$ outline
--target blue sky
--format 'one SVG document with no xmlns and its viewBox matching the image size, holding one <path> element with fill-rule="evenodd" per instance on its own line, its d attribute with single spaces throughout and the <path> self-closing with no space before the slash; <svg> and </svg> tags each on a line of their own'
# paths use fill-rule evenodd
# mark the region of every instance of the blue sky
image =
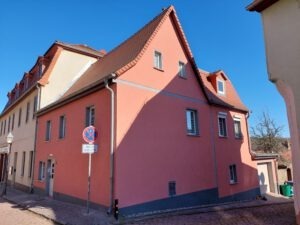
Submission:
<svg viewBox="0 0 300 225">
<path fill-rule="evenodd" d="M 262 24 L 260 14 L 247 12 L 245 8 L 253 0 L 246 0 L 230 1 L 226 0 L 210 1 L 178 0 L 129 0 L 125 1 L 119 0 L 112 1 L 102 0 L 53 0 L 49 1 L 43 0 L 25 0 L 21 1 L 11 0 L 2 0 L 0 4 L 0 72 L 1 77 L 0 96 L 0 108 L 3 109 L 7 99 L 6 95 L 22 77 L 23 73 L 31 69 L 39 55 L 43 55 L 53 42 L 57 40 L 69 43 L 79 43 L 86 44 L 96 49 L 105 49 L 109 51 L 126 39 L 159 13 L 163 7 L 174 6 L 199 68 L 209 71 L 223 69 L 233 83 L 243 101 L 252 112 L 249 120 L 250 126 L 254 126 L 263 111 L 268 111 L 271 116 L 278 124 L 284 126 L 283 136 L 289 136 L 288 127 L 284 102 L 273 84 L 268 81 L 267 75 Z"/>
</svg>

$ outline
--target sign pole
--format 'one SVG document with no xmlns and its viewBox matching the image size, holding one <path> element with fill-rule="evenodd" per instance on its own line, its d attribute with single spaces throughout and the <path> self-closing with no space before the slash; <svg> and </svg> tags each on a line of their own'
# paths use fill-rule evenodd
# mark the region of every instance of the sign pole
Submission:
<svg viewBox="0 0 300 225">
<path fill-rule="evenodd" d="M 82 147 L 82 153 L 86 154 L 87 153 L 89 154 L 88 169 L 88 181 L 87 200 L 87 214 L 89 214 L 90 208 L 90 192 L 91 174 L 91 155 L 97 151 L 97 145 L 94 145 L 94 143 L 97 137 L 97 131 L 95 127 L 93 126 L 89 126 L 84 129 L 82 134 L 84 141 L 88 143 L 89 144 L 83 144 Z"/>
<path fill-rule="evenodd" d="M 90 185 L 91 169 L 91 153 L 89 153 L 89 158 L 88 173 L 88 192 L 87 207 L 87 214 L 89 214 L 90 204 Z"/>
</svg>

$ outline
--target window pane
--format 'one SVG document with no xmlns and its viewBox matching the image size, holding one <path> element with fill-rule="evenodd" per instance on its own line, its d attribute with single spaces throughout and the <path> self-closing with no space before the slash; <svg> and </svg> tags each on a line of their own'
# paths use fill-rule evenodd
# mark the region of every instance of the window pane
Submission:
<svg viewBox="0 0 300 225">
<path fill-rule="evenodd" d="M 237 176 L 236 165 L 234 164 L 229 166 L 230 172 L 230 183 L 236 183 L 237 181 Z"/>
<path fill-rule="evenodd" d="M 22 163 L 21 172 L 21 176 L 24 176 L 25 162 L 26 156 L 26 152 L 23 152 L 22 157 Z"/>
<path fill-rule="evenodd" d="M 234 127 L 235 137 L 237 138 L 241 138 L 242 137 L 241 128 L 241 124 L 239 120 L 234 120 Z"/>
<path fill-rule="evenodd" d="M 155 51 L 154 56 L 154 66 L 159 69 L 162 69 L 162 56 L 160 52 Z"/>
<path fill-rule="evenodd" d="M 34 99 L 33 110 L 33 114 L 32 118 L 35 118 L 35 114 L 37 110 L 37 99 L 38 101 L 37 96 L 35 96 Z"/>
<path fill-rule="evenodd" d="M 27 103 L 26 114 L 26 119 L 25 117 L 26 124 L 28 122 L 30 109 L 30 102 Z"/>
<path fill-rule="evenodd" d="M 46 133 L 45 140 L 48 141 L 50 140 L 51 126 L 51 121 L 47 121 L 46 124 Z"/>
<path fill-rule="evenodd" d="M 186 110 L 186 120 L 187 132 L 188 134 L 197 135 L 198 133 L 198 128 L 197 115 L 197 111 L 195 110 Z"/>
<path fill-rule="evenodd" d="M 20 108 L 19 111 L 18 125 L 19 128 L 21 124 L 22 114 L 22 108 Z"/>
<path fill-rule="evenodd" d="M 219 116 L 218 120 L 219 126 L 219 136 L 224 137 L 228 136 L 227 135 L 226 120 L 226 118 L 222 116 Z"/>
<path fill-rule="evenodd" d="M 90 125 L 94 126 L 95 122 L 95 110 L 94 106 L 90 106 L 92 107 L 87 107 L 86 110 L 86 127 L 88 126 L 92 126 Z"/>
<path fill-rule="evenodd" d="M 185 64 L 183 62 L 179 62 L 179 76 L 182 77 L 186 77 Z"/>
<path fill-rule="evenodd" d="M 217 83 L 217 89 L 218 93 L 223 94 L 225 94 L 224 81 L 218 80 Z"/>
<path fill-rule="evenodd" d="M 66 123 L 65 116 L 60 116 L 59 127 L 59 138 L 64 138 L 65 136 L 65 127 Z"/>
<path fill-rule="evenodd" d="M 32 176 L 33 162 L 33 151 L 30 151 L 29 160 L 29 166 L 28 173 L 28 177 L 31 177 Z"/>
</svg>

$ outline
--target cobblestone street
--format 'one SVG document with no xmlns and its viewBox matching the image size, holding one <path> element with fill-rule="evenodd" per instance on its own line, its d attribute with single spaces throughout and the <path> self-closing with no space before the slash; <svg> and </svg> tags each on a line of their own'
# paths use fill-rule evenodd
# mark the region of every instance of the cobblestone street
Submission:
<svg viewBox="0 0 300 225">
<path fill-rule="evenodd" d="M 283 204 L 269 205 L 255 207 L 238 209 L 222 211 L 203 213 L 194 214 L 188 215 L 181 215 L 165 217 L 151 219 L 126 223 L 126 224 L 137 225 L 296 225 L 293 203 L 287 203 Z"/>
<path fill-rule="evenodd" d="M 28 211 L 21 208 L 20 208 L 14 204 L 9 203 L 5 201 L 2 199 L 0 199 L 0 224 L 3 225 L 53 225 L 57 224 L 53 222 L 40 216 Z"/>
</svg>

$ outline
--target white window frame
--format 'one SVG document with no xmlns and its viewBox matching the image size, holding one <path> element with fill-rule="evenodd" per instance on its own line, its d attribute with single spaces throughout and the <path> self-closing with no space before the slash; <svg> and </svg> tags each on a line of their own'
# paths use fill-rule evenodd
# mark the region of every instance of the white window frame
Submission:
<svg viewBox="0 0 300 225">
<path fill-rule="evenodd" d="M 230 184 L 236 184 L 238 180 L 237 179 L 237 168 L 236 164 L 232 164 L 230 165 L 229 166 L 229 178 L 230 178 L 229 180 Z"/>
<path fill-rule="evenodd" d="M 242 131 L 241 128 L 241 118 L 237 117 L 235 117 L 233 118 L 234 124 L 234 134 L 236 139 L 242 139 L 243 137 Z M 239 124 L 238 130 L 235 128 L 237 128 L 236 126 L 236 122 L 240 123 Z"/>
<path fill-rule="evenodd" d="M 45 180 L 46 165 L 46 163 L 42 161 L 40 161 L 39 164 L 39 169 L 38 180 L 41 181 Z"/>
<path fill-rule="evenodd" d="M 188 108 L 187 110 L 186 108 L 186 124 L 187 134 L 190 135 L 196 136 L 199 135 L 199 131 L 198 120 L 197 110 Z"/>
<path fill-rule="evenodd" d="M 218 123 L 219 137 L 228 137 L 227 126 L 227 113 L 219 112 L 218 115 Z M 221 121 L 224 121 L 224 124 L 221 124 Z M 223 125 L 224 127 L 224 128 L 222 127 Z"/>
<path fill-rule="evenodd" d="M 154 67 L 157 69 L 162 70 L 163 66 L 162 57 L 162 53 L 158 51 L 155 50 L 154 53 Z"/>
<path fill-rule="evenodd" d="M 181 61 L 180 60 L 178 64 L 179 68 L 179 77 L 184 78 L 188 77 L 186 75 L 186 64 Z"/>
<path fill-rule="evenodd" d="M 217 90 L 218 94 L 225 95 L 226 94 L 225 81 L 221 79 L 217 79 Z M 219 88 L 219 84 L 222 84 L 223 90 L 220 90 Z"/>
</svg>

